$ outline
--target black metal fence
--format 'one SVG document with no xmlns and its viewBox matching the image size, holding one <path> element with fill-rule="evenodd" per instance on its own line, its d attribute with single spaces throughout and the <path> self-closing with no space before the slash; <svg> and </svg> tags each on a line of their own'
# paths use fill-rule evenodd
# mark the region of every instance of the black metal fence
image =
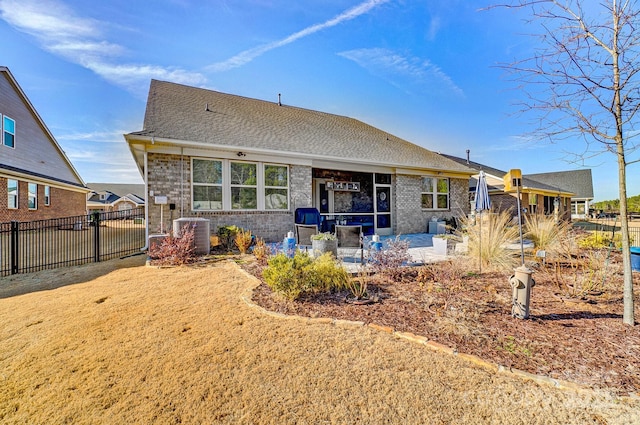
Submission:
<svg viewBox="0 0 640 425">
<path fill-rule="evenodd" d="M 99 213 L 54 219 L 25 222 L 16 221 L 0 223 L 0 276 L 6 276 L 11 274 L 26 273 L 47 269 L 84 264 L 90 262 L 97 262 L 138 253 L 145 245 L 145 233 L 144 208 L 130 210 Z"/>
</svg>

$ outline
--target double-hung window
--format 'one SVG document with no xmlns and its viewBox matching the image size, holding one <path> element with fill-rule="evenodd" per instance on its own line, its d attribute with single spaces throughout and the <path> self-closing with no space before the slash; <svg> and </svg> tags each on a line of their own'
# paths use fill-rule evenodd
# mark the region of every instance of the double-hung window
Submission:
<svg viewBox="0 0 640 425">
<path fill-rule="evenodd" d="M 257 163 L 230 162 L 230 170 L 231 176 L 230 180 L 231 194 L 231 208 L 235 210 L 256 210 L 258 202 L 257 197 L 258 193 L 257 188 Z"/>
<path fill-rule="evenodd" d="M 193 209 L 198 210 L 223 210 L 223 172 L 222 161 L 216 160 L 193 159 L 193 181 L 192 185 L 193 189 Z"/>
<path fill-rule="evenodd" d="M 268 210 L 287 210 L 288 208 L 289 191 L 288 186 L 288 166 L 278 165 L 264 164 L 264 179 L 265 209 Z"/>
<path fill-rule="evenodd" d="M 35 183 L 28 183 L 28 208 L 33 210 L 37 209 L 37 184 Z"/>
<path fill-rule="evenodd" d="M 45 206 L 49 206 L 50 204 L 50 186 L 44 186 L 44 204 Z"/>
<path fill-rule="evenodd" d="M 18 209 L 18 180 L 9 179 L 7 180 L 8 202 L 8 209 Z"/>
<path fill-rule="evenodd" d="M 427 177 L 423 177 L 422 180 L 421 205 L 422 209 L 433 210 L 445 210 L 449 209 L 449 178 Z"/>
<path fill-rule="evenodd" d="M 223 211 L 258 210 L 289 210 L 289 168 L 285 165 L 237 161 L 226 159 L 214 159 L 192 158 L 192 209 L 197 210 Z"/>
<path fill-rule="evenodd" d="M 3 116 L 2 123 L 2 142 L 5 146 L 13 148 L 15 145 L 15 121 L 7 116 Z"/>
</svg>

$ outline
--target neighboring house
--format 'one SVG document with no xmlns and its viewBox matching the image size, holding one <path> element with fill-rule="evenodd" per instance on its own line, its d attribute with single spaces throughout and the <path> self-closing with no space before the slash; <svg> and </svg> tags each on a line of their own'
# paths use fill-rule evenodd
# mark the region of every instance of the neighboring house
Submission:
<svg viewBox="0 0 640 425">
<path fill-rule="evenodd" d="M 29 221 L 85 214 L 85 201 L 88 190 L 83 181 L 7 67 L 0 66 L 0 222 L 15 221 Z"/>
<path fill-rule="evenodd" d="M 522 174 L 521 199 L 521 207 L 527 212 L 534 213 L 538 212 L 549 215 L 554 214 L 566 219 L 577 218 L 585 218 L 589 201 L 593 199 L 593 187 L 590 169 L 536 174 Z M 478 171 L 484 171 L 487 181 L 492 207 L 498 210 L 510 210 L 517 211 L 517 189 L 505 187 L 505 178 L 509 172 L 490 167 L 486 165 L 449 155 L 444 155 L 457 162 L 466 165 Z M 474 205 L 475 188 L 477 183 L 478 173 L 476 173 L 470 181 L 469 193 L 470 205 Z"/>
<path fill-rule="evenodd" d="M 590 169 L 577 170 L 534 174 L 528 174 L 527 177 L 531 179 L 548 185 L 554 187 L 560 187 L 574 194 L 571 198 L 571 219 L 585 219 L 589 218 L 590 202 L 594 199 L 593 188 L 592 174 Z"/>
<path fill-rule="evenodd" d="M 285 105 L 280 102 L 269 102 L 161 81 L 152 80 L 146 110 L 143 130 L 124 135 L 146 184 L 148 229 L 160 229 L 160 217 L 164 219 L 163 228 L 171 228 L 165 211 L 174 211 L 181 217 L 204 217 L 210 220 L 212 234 L 221 226 L 234 224 L 251 230 L 268 241 L 282 240 L 287 231 L 293 230 L 295 210 L 300 207 L 316 207 L 323 218 L 322 230 L 330 230 L 333 223 L 362 224 L 365 233 L 392 234 L 425 232 L 429 220 L 469 214 L 468 181 L 474 170 L 352 118 Z"/>
<path fill-rule="evenodd" d="M 87 195 L 86 207 L 87 213 L 98 212 L 124 211 L 145 206 L 145 189 L 143 184 L 127 184 L 105 183 L 88 183 L 87 185 L 91 191 Z"/>
</svg>

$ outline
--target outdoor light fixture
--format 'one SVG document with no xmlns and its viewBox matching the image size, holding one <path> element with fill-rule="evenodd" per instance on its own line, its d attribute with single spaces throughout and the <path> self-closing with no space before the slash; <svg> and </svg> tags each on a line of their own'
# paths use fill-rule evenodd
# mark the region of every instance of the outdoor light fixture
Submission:
<svg viewBox="0 0 640 425">
<path fill-rule="evenodd" d="M 244 152 L 240 151 L 237 154 L 238 157 L 244 157 L 247 155 Z"/>
</svg>

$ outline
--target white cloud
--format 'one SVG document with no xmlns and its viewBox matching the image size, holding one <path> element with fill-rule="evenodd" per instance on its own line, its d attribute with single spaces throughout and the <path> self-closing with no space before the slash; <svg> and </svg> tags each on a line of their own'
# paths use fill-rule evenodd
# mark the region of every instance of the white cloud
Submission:
<svg viewBox="0 0 640 425">
<path fill-rule="evenodd" d="M 389 0 L 367 0 L 323 23 L 313 25 L 277 41 L 246 50 L 225 61 L 211 65 L 207 68 L 212 71 L 225 71 L 242 66 L 265 53 L 269 51 L 289 44 L 302 38 L 323 30 L 337 25 L 343 22 L 354 19 L 368 12 L 378 6 L 391 1 Z"/>
<path fill-rule="evenodd" d="M 136 94 L 143 96 L 150 78 L 163 79 L 190 85 L 203 85 L 207 79 L 201 74 L 176 68 L 166 68 L 159 66 L 115 63 L 127 50 L 123 47 L 105 40 L 102 29 L 108 26 L 97 20 L 78 16 L 65 4 L 55 0 L 0 0 L 0 17 L 13 27 L 36 38 L 44 49 L 69 61 L 91 70 L 109 82 Z"/>
<path fill-rule="evenodd" d="M 432 94 L 436 93 L 464 97 L 464 92 L 443 70 L 428 60 L 415 57 L 407 57 L 390 50 L 381 48 L 372 48 L 370 49 L 357 49 L 339 53 L 340 56 L 353 61 L 373 74 L 384 79 L 391 84 L 406 91 L 410 92 L 415 90 Z"/>
</svg>

